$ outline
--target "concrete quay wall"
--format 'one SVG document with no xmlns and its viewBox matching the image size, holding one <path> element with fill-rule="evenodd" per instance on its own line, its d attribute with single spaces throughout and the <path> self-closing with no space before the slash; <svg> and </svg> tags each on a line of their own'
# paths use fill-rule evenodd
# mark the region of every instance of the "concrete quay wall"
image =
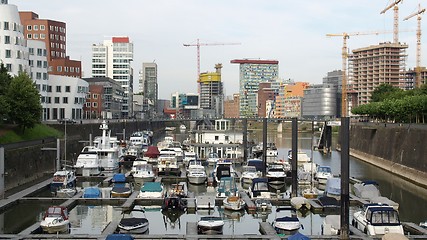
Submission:
<svg viewBox="0 0 427 240">
<path fill-rule="evenodd" d="M 5 191 L 33 182 L 39 179 L 44 178 L 53 174 L 56 168 L 56 159 L 57 153 L 55 149 L 57 145 L 57 140 L 53 138 L 3 145 L 4 149 L 5 167 Z M 66 165 L 72 165 L 83 147 L 89 144 L 89 137 L 91 133 L 93 138 L 102 134 L 102 132 L 99 128 L 101 121 L 95 123 L 75 124 L 67 124 L 66 156 L 65 157 L 64 138 L 60 140 L 60 157 L 62 165 L 66 159 Z M 127 140 L 132 132 L 143 130 L 150 129 L 156 132 L 164 129 L 164 122 L 149 122 L 127 121 L 125 122 L 110 122 L 109 127 L 111 131 L 111 135 L 122 139 L 123 128 L 124 129 Z M 66 127 L 62 124 L 52 124 L 51 126 L 63 132 Z M 50 150 L 41 150 L 43 149 L 52 149 Z"/>
<path fill-rule="evenodd" d="M 414 125 L 386 124 L 362 124 L 352 125 L 350 129 L 350 154 L 357 158 L 386 170 L 418 185 L 427 188 L 427 126 L 423 125 Z"/>
</svg>

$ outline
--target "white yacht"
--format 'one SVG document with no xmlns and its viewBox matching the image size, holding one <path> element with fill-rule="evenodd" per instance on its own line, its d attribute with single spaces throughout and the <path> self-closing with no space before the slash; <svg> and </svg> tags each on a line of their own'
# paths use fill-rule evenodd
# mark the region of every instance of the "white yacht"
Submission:
<svg viewBox="0 0 427 240">
<path fill-rule="evenodd" d="M 76 175 L 89 176 L 95 176 L 100 175 L 101 171 L 101 163 L 98 154 L 98 150 L 93 146 L 85 146 L 82 150 L 77 158 L 74 168 L 76 172 Z"/>
<path fill-rule="evenodd" d="M 100 130 L 102 130 L 102 136 L 96 137 L 94 141 L 94 147 L 97 151 L 100 162 L 102 172 L 111 173 L 119 169 L 119 159 L 121 151 L 117 137 L 110 136 L 110 132 L 108 130 L 108 126 L 105 119 L 100 126 Z"/>
<path fill-rule="evenodd" d="M 156 178 L 154 177 L 156 177 L 151 164 L 147 163 L 147 161 L 143 161 L 137 160 L 138 161 L 134 161 L 133 164 L 131 171 L 132 175 L 134 178 L 136 182 L 140 182 L 145 181 L 143 182 L 152 181 Z"/>
<path fill-rule="evenodd" d="M 158 170 L 158 175 L 179 175 L 180 171 L 178 163 L 176 156 L 176 152 L 172 149 L 162 149 L 158 158 L 158 166 L 157 164 Z"/>
<path fill-rule="evenodd" d="M 194 160 L 190 160 L 192 161 L 189 161 L 187 169 L 187 178 L 189 183 L 194 184 L 200 184 L 205 183 L 205 182 L 207 179 L 207 174 L 205 168 L 202 164 L 201 161 Z"/>
</svg>

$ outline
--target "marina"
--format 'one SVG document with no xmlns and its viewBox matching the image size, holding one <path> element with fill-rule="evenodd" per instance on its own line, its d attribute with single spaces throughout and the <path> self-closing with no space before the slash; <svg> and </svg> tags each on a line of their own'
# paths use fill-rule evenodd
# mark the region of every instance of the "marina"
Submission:
<svg viewBox="0 0 427 240">
<path fill-rule="evenodd" d="M 12 238 L 19 236 L 27 239 L 50 236 L 40 232 L 40 223 L 47 208 L 52 205 L 65 206 L 68 210 L 70 225 L 69 234 L 60 234 L 59 236 L 78 239 L 102 239 L 109 234 L 117 232 L 118 226 L 123 216 L 123 211 L 129 211 L 135 206 L 141 206 L 144 211 L 145 218 L 150 222 L 148 234 L 134 234 L 137 239 L 162 239 L 165 233 L 168 238 L 181 239 L 202 239 L 207 237 L 197 234 L 197 223 L 202 217 L 213 216 L 221 218 L 224 222 L 221 235 L 214 235 L 226 240 L 228 236 L 239 237 L 245 239 L 276 239 L 280 238 L 272 226 L 278 208 L 291 206 L 291 200 L 287 194 L 291 191 L 289 180 L 280 188 L 268 188 L 271 195 L 271 207 L 262 209 L 262 203 L 249 197 L 248 184 L 241 182 L 237 183 L 239 196 L 245 201 L 246 206 L 244 210 L 234 211 L 225 209 L 223 202 L 224 198 L 218 198 L 216 188 L 211 186 L 212 177 L 203 184 L 187 184 L 188 197 L 183 198 L 187 205 L 185 211 L 160 211 L 164 198 L 138 198 L 141 183 L 134 182 L 134 192 L 127 198 L 120 197 L 114 198 L 110 197 L 112 187 L 109 183 L 113 176 L 77 176 L 77 183 L 78 194 L 71 198 L 64 198 L 52 197 L 49 186 L 52 179 L 47 180 L 22 191 L 1 201 L 2 218 L 5 226 L 1 237 Z M 297 231 L 314 239 L 324 239 L 322 232 L 322 226 L 326 216 L 333 214 L 339 214 L 339 207 L 324 207 L 318 199 L 308 199 L 309 207 L 308 211 L 296 211 L 295 215 L 298 219 L 302 227 Z M 401 182 L 396 186 L 386 178 L 381 178 L 381 170 L 375 169 L 371 166 L 352 158 L 350 163 L 352 180 L 353 184 L 364 179 L 374 179 L 379 182 L 381 193 L 386 196 L 393 194 L 390 198 L 397 202 L 401 202 L 394 194 L 416 187 L 407 182 Z M 400 220 L 406 233 L 411 232 L 411 237 L 417 238 L 417 234 L 427 234 L 415 223 L 424 221 L 425 213 L 418 211 L 418 215 L 405 212 L 407 208 L 416 213 L 415 207 L 402 204 L 399 209 Z M 331 172 L 337 177 L 339 170 L 339 152 L 334 151 L 328 156 L 318 152 L 313 153 L 315 163 L 324 166 L 331 166 Z M 159 182 L 164 185 L 166 192 L 171 190 L 172 185 L 187 180 L 185 165 L 180 163 L 180 175 L 166 174 L 156 177 L 155 182 Z M 290 145 L 290 138 L 285 138 L 276 133 L 271 140 L 276 142 L 278 150 L 278 158 L 286 158 Z M 351 194 L 350 220 L 354 214 L 367 201 Z M 83 198 L 83 189 L 98 186 L 101 192 L 101 198 Z M 308 134 L 299 139 L 302 151 L 309 153 L 311 139 Z M 23 209 L 31 209 L 31 219 L 24 222 L 16 215 Z M 354 239 L 363 239 L 368 237 L 354 227 L 350 226 Z M 241 175 L 244 165 L 236 161 L 233 165 L 237 175 Z M 125 173 L 127 181 L 131 182 L 133 178 L 128 175 L 132 167 L 127 168 L 123 167 L 119 170 Z M 174 139 L 185 139 L 186 133 L 176 133 Z M 214 166 L 207 166 L 208 176 L 212 176 Z M 423 202 L 423 195 L 417 194 L 416 198 Z M 256 134 L 250 138 L 256 139 Z M 375 176 L 368 173 L 375 172 Z M 12 227 L 7 227 L 9 223 Z"/>
</svg>

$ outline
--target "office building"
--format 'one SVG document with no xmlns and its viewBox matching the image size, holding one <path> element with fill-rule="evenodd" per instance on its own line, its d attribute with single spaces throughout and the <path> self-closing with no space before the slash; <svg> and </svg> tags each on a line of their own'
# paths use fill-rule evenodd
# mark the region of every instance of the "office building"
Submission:
<svg viewBox="0 0 427 240">
<path fill-rule="evenodd" d="M 139 90 L 143 95 L 143 101 L 142 110 L 146 115 L 148 117 L 152 117 L 156 116 L 157 109 L 158 95 L 157 71 L 157 64 L 153 62 L 154 63 L 143 63 L 141 73 L 140 72 Z"/>
<path fill-rule="evenodd" d="M 231 63 L 236 63 L 240 65 L 239 93 L 240 97 L 240 102 L 239 111 L 241 117 L 256 117 L 258 112 L 257 99 L 257 95 L 259 83 L 266 82 L 276 82 L 278 78 L 278 60 L 263 60 L 241 59 L 237 59 L 235 60 L 231 60 Z"/>
<path fill-rule="evenodd" d="M 118 82 L 124 90 L 125 95 L 122 106 L 122 118 L 133 117 L 132 109 L 133 81 L 133 70 L 130 63 L 133 61 L 133 43 L 129 41 L 129 37 L 112 37 L 112 39 L 106 40 L 101 44 L 92 44 L 92 77 L 96 78 L 103 77 L 108 77 Z"/>
<path fill-rule="evenodd" d="M 222 64 L 216 64 L 215 66 L 216 72 L 209 72 L 201 73 L 199 78 L 200 94 L 200 108 L 210 110 L 215 110 L 216 117 L 223 117 L 223 84 L 221 80 L 221 72 Z"/>
<path fill-rule="evenodd" d="M 81 61 L 71 60 L 66 54 L 66 23 L 58 21 L 46 19 L 40 19 L 37 13 L 24 11 L 19 13 L 20 19 L 24 27 L 24 37 L 29 40 L 41 41 L 45 43 L 47 52 L 47 59 L 49 66 L 49 74 L 54 75 L 58 75 L 81 78 L 82 75 L 81 70 Z"/>
</svg>

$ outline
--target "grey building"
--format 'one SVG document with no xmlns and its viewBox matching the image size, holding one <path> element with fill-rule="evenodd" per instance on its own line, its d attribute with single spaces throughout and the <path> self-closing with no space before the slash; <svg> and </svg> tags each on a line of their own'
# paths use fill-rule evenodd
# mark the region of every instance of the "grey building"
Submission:
<svg viewBox="0 0 427 240">
<path fill-rule="evenodd" d="M 158 96 L 157 70 L 157 63 L 143 63 L 142 68 L 139 85 L 139 90 L 143 93 L 144 99 L 143 110 L 148 116 L 146 117 L 154 116 L 157 114 Z"/>
<path fill-rule="evenodd" d="M 321 120 L 331 119 L 335 119 L 337 115 L 337 87 L 331 84 L 320 84 L 318 85 L 311 85 L 309 89 L 304 90 L 304 96 L 301 107 L 302 111 L 302 117 L 305 118 Z"/>
</svg>

